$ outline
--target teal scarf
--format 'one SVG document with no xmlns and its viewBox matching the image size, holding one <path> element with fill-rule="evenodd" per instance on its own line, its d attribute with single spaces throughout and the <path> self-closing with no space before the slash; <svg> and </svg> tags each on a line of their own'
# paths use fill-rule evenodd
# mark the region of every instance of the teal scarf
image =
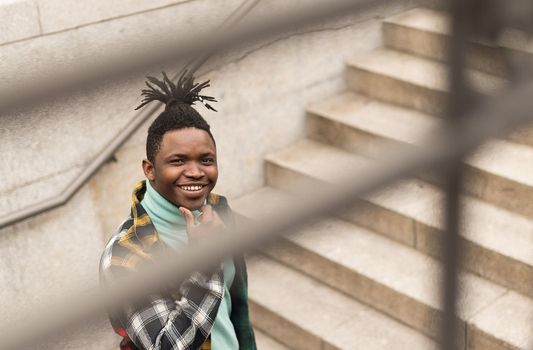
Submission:
<svg viewBox="0 0 533 350">
<path fill-rule="evenodd" d="M 148 180 L 146 182 L 146 192 L 141 202 L 141 204 L 148 214 L 161 240 L 170 247 L 177 249 L 187 245 L 188 241 L 188 236 L 186 230 L 186 222 L 185 218 L 179 210 L 178 206 L 169 201 L 156 191 Z M 202 213 L 198 210 L 191 211 L 196 219 Z"/>
</svg>

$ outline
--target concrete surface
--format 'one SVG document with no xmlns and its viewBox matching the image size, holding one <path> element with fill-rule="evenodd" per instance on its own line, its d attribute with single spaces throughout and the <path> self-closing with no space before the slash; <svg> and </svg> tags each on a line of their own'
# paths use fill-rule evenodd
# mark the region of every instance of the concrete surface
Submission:
<svg viewBox="0 0 533 350">
<path fill-rule="evenodd" d="M 306 130 L 307 137 L 317 141 L 335 146 L 348 151 L 365 154 L 372 156 L 379 156 L 388 149 L 385 147 L 401 147 L 407 144 L 412 144 L 422 139 L 443 124 L 441 119 L 431 117 L 419 112 L 378 101 L 349 91 L 348 91 L 319 100 L 309 105 L 307 109 Z M 389 135 L 396 135 L 390 138 Z"/>
<path fill-rule="evenodd" d="M 425 255 L 381 237 L 376 233 L 336 219 L 329 219 L 302 229 L 276 244 L 271 245 L 263 251 L 275 259 L 357 299 L 434 336 L 438 326 L 439 293 L 435 292 L 439 280 L 440 268 L 438 263 Z M 460 313 L 468 328 L 467 338 L 470 344 L 482 344 L 496 341 L 499 345 L 493 349 L 508 349 L 500 344 L 515 344 L 517 349 L 528 349 L 525 345 L 530 339 L 531 299 L 497 286 L 471 274 L 462 274 Z M 288 195 L 283 192 L 267 186 L 255 192 L 234 200 L 233 205 L 235 212 L 249 219 L 268 214 Z M 255 208 L 258 202 L 264 203 L 262 212 Z M 277 310 L 270 313 L 283 313 L 281 305 Z M 268 279 L 263 273 L 255 279 Z M 501 300 L 507 300 L 504 307 Z M 484 327 L 482 332 L 476 327 Z M 297 287 L 295 282 L 290 288 Z"/>
<path fill-rule="evenodd" d="M 279 350 L 289 350 L 291 349 L 281 344 L 263 332 L 257 329 L 254 329 L 255 336 L 258 349 Z"/>
<path fill-rule="evenodd" d="M 501 209 L 472 197 L 464 197 L 465 219 L 462 229 L 466 244 L 471 247 L 464 264 L 467 268 L 490 279 L 526 294 L 533 296 L 530 286 L 533 281 L 533 221 L 511 212 Z M 340 214 L 344 218 L 369 228 L 397 241 L 435 256 L 439 256 L 441 240 L 444 234 L 443 212 L 444 194 L 437 187 L 420 180 L 406 180 L 364 198 L 357 206 Z M 295 193 L 300 185 L 304 183 L 322 186 L 333 183 L 342 174 L 324 165 L 330 162 L 352 168 L 365 166 L 370 161 L 357 154 L 350 153 L 313 141 L 303 140 L 289 147 L 268 156 L 267 170 L 269 184 L 285 191 Z"/>
<path fill-rule="evenodd" d="M 442 120 L 438 118 L 373 100 L 350 92 L 346 92 L 313 104 L 308 109 L 307 135 L 313 139 L 334 145 L 343 149 L 381 158 L 383 153 L 395 148 L 421 144 L 432 138 L 432 132 L 442 125 Z M 469 194 L 529 217 L 533 217 L 533 205 L 531 201 L 533 186 L 533 148 L 523 144 L 497 139 L 485 143 L 465 159 L 467 173 L 464 188 Z"/>
<path fill-rule="evenodd" d="M 442 61 L 447 60 L 446 47 L 446 42 L 449 38 L 449 28 L 448 17 L 442 12 L 426 8 L 416 8 L 388 18 L 383 22 L 383 40 L 386 47 L 416 55 Z M 488 44 L 480 41 L 471 41 L 468 46 L 468 54 L 466 58 L 466 64 L 470 67 L 487 73 L 504 77 L 509 76 L 509 68 L 506 59 L 516 65 L 531 62 L 533 56 L 532 43 L 526 35 L 516 35 L 521 33 L 509 35 L 504 33 L 497 43 Z M 508 136 L 511 140 L 533 146 L 533 127 L 524 127 Z"/>
<path fill-rule="evenodd" d="M 47 213 L 0 231 L 0 286 L 0 297 L 5 315 L 23 315 L 31 310 L 34 305 L 61 300 L 65 293 L 70 294 L 98 286 L 98 267 L 101 252 L 104 246 L 100 224 L 90 194 L 89 189 L 85 188 L 71 200 L 69 204 L 57 210 Z"/>
<path fill-rule="evenodd" d="M 447 71 L 444 64 L 388 49 L 380 49 L 370 53 L 362 54 L 352 57 L 347 63 L 349 67 L 348 78 L 348 84 L 352 90 L 379 100 L 392 103 L 431 114 L 442 115 L 447 93 Z M 467 71 L 468 82 L 476 93 L 484 95 L 494 94 L 505 86 L 505 80 L 477 71 Z"/>
<path fill-rule="evenodd" d="M 439 280 L 439 270 L 438 263 L 420 253 L 345 222 L 331 219 L 323 221 L 288 237 L 286 242 L 267 248 L 266 253 L 279 261 L 316 278 L 333 287 L 429 335 L 435 336 L 438 329 L 440 303 L 439 294 L 434 292 Z M 461 304 L 461 319 L 466 319 L 504 293 L 504 289 L 489 284 L 471 275 L 464 275 L 463 280 L 465 292 Z"/>
<path fill-rule="evenodd" d="M 40 18 L 43 34 L 46 34 L 110 20 L 117 18 L 153 10 L 178 4 L 185 2 L 190 0 L 144 0 L 140 1 L 114 0 L 102 2 L 72 1 L 58 0 L 36 0 L 39 10 Z"/>
<path fill-rule="evenodd" d="M 279 339 L 284 339 L 293 349 L 384 349 L 431 349 L 437 347 L 430 339 L 403 325 L 308 277 L 265 257 L 255 257 L 249 260 L 250 282 L 250 297 L 255 318 L 259 327 L 264 326 Z"/>
<path fill-rule="evenodd" d="M 0 45 L 4 43 L 11 42 L 39 35 L 41 32 L 39 14 L 37 6 L 34 1 L 28 0 L 2 0 L 0 3 Z"/>
<path fill-rule="evenodd" d="M 532 300 L 514 292 L 510 292 L 500 298 L 492 305 L 475 316 L 471 321 L 469 333 L 473 334 L 469 343 L 468 350 L 479 350 L 483 349 L 490 350 L 500 348 L 502 345 L 511 349 L 530 349 L 533 344 L 533 334 L 531 330 L 533 322 L 533 302 Z M 525 327 L 510 327 L 509 322 L 522 324 Z M 490 335 L 490 340 L 484 340 L 482 335 Z"/>
</svg>

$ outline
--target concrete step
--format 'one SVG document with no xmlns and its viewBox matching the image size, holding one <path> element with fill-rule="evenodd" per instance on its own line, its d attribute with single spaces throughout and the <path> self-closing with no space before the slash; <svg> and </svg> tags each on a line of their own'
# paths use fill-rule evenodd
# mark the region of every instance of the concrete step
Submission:
<svg viewBox="0 0 533 350">
<path fill-rule="evenodd" d="M 294 349 L 316 350 L 351 349 L 436 349 L 434 342 L 416 331 L 301 273 L 263 256 L 256 256 L 249 259 L 248 265 L 249 275 L 249 297 L 251 306 L 252 320 L 258 329 L 267 329 L 270 335 Z"/>
<path fill-rule="evenodd" d="M 392 103 L 427 113 L 439 115 L 443 115 L 448 90 L 447 81 L 447 70 L 444 64 L 397 51 L 385 49 L 380 49 L 356 56 L 348 61 L 348 85 L 353 90 L 379 100 Z M 477 71 L 467 70 L 467 76 L 469 82 L 476 94 L 481 96 L 492 95 L 505 86 L 506 80 Z"/>
<path fill-rule="evenodd" d="M 442 12 L 421 8 L 416 8 L 388 18 L 383 23 L 383 40 L 386 47 L 419 56 L 444 62 L 447 58 L 447 41 L 449 37 L 449 17 Z M 532 42 L 519 36 L 506 35 L 497 46 L 479 42 L 470 42 L 466 63 L 468 67 L 487 73 L 500 76 L 508 76 L 508 68 L 504 62 L 504 55 L 508 54 L 516 62 L 533 62 L 533 47 Z M 533 146 L 533 126 L 510 135 L 512 140 Z"/>
<path fill-rule="evenodd" d="M 462 231 L 465 253 L 464 266 L 469 270 L 507 287 L 533 297 L 533 221 L 466 195 L 463 202 L 464 220 Z M 441 241 L 444 236 L 444 222 L 443 215 L 444 193 L 436 187 L 421 180 L 406 180 L 366 197 L 351 208 L 338 215 L 345 219 L 363 226 L 427 254 L 437 257 L 441 255 Z M 351 153 L 310 140 L 303 140 L 292 146 L 267 157 L 267 180 L 269 185 L 292 193 L 301 181 L 318 187 L 333 183 L 339 176 L 339 165 L 367 167 L 370 160 L 355 153 Z"/>
<path fill-rule="evenodd" d="M 416 145 L 422 143 L 429 134 L 441 124 L 441 120 L 435 117 L 372 100 L 366 97 L 348 92 L 311 104 L 308 109 L 307 132 L 310 138 L 326 143 L 331 144 L 346 150 L 358 152 L 372 156 L 380 156 L 384 146 Z M 472 195 L 517 213 L 533 218 L 533 147 L 502 140 L 492 140 L 486 144 L 465 160 L 467 175 L 465 190 Z"/>
<path fill-rule="evenodd" d="M 533 318 L 533 307 L 532 300 L 514 292 L 508 292 L 489 307 L 476 315 L 469 323 L 467 332 L 468 336 L 468 350 L 475 350 L 498 349 L 503 346 L 506 349 L 533 349 L 533 334 L 532 330 Z M 518 328 L 514 328 L 514 325 L 522 325 Z"/>
<path fill-rule="evenodd" d="M 255 336 L 258 349 L 273 350 L 289 350 L 291 349 L 281 344 L 268 335 L 257 329 L 254 329 Z"/>
<path fill-rule="evenodd" d="M 310 225 L 286 238 L 280 243 L 264 249 L 268 255 L 329 285 L 433 337 L 438 330 L 438 324 L 441 313 L 439 286 L 441 267 L 439 262 L 418 251 L 390 240 L 361 227 L 338 219 L 328 219 L 316 224 Z M 459 312 L 461 329 L 459 334 L 466 334 L 470 349 L 484 349 L 485 344 L 492 344 L 491 349 L 527 349 L 527 344 L 532 342 L 529 318 L 533 316 L 533 301 L 529 298 L 507 290 L 469 273 L 461 273 L 460 278 L 462 289 Z M 236 212 L 249 219 L 267 214 L 287 197 L 288 193 L 266 187 L 234 201 L 233 206 Z M 299 284 L 288 278 L 292 290 Z M 260 211 L 252 204 L 262 203 Z"/>
<path fill-rule="evenodd" d="M 447 60 L 447 42 L 450 38 L 450 18 L 446 13 L 427 8 L 417 8 L 389 17 L 383 21 L 383 40 L 386 47 L 416 55 L 429 58 L 443 62 Z M 507 35 L 503 35 L 497 43 L 490 43 L 479 40 L 470 42 L 468 48 L 467 65 L 472 68 L 492 74 L 506 77 L 509 72 L 504 60 L 504 55 L 508 55 L 512 58 L 533 62 L 533 43 L 520 36 L 515 31 L 515 35 L 511 35 L 512 31 L 507 31 Z"/>
</svg>

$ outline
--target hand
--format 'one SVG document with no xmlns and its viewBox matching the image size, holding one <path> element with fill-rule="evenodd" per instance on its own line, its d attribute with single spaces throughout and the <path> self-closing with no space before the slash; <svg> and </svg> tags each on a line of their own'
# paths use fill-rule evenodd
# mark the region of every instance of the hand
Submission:
<svg viewBox="0 0 533 350">
<path fill-rule="evenodd" d="M 199 218 L 200 224 L 196 225 L 194 221 L 194 216 L 190 210 L 181 206 L 179 209 L 184 216 L 186 221 L 186 229 L 188 236 L 189 240 L 195 240 L 202 239 L 206 237 L 210 234 L 221 231 L 225 229 L 225 225 L 224 224 L 216 212 L 212 208 L 210 205 L 203 205 L 200 209 L 202 214 Z"/>
</svg>

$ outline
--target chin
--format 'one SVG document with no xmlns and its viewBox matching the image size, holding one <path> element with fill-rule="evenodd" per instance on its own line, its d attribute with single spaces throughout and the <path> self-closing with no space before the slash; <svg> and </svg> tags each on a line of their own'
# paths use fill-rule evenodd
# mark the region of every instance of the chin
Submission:
<svg viewBox="0 0 533 350">
<path fill-rule="evenodd" d="M 196 200 L 187 200 L 182 202 L 183 204 L 179 205 L 186 208 L 192 211 L 192 210 L 196 210 L 200 209 L 203 205 L 205 200 L 205 198 L 200 198 Z"/>
</svg>

